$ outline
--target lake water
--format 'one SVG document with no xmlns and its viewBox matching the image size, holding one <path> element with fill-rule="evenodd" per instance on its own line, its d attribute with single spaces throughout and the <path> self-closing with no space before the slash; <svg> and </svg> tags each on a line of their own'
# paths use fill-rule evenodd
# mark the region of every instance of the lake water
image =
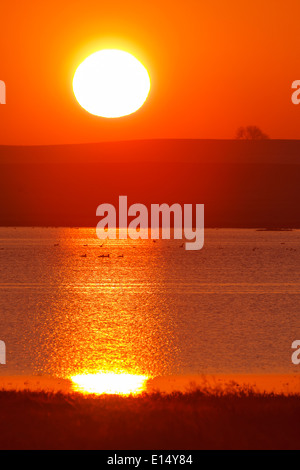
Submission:
<svg viewBox="0 0 300 470">
<path fill-rule="evenodd" d="M 278 232 L 231 229 L 205 229 L 205 245 L 201 251 L 185 251 L 180 240 L 136 240 L 108 240 L 103 244 L 96 236 L 95 229 L 43 228 L 0 228 L 0 340 L 5 341 L 7 350 L 7 364 L 0 367 L 0 375 L 48 375 L 65 378 L 86 373 L 93 374 L 100 371 L 152 376 L 199 374 L 281 374 L 298 373 L 298 368 L 291 361 L 291 343 L 300 338 L 300 231 Z M 98 256 L 110 254 L 110 258 Z"/>
</svg>

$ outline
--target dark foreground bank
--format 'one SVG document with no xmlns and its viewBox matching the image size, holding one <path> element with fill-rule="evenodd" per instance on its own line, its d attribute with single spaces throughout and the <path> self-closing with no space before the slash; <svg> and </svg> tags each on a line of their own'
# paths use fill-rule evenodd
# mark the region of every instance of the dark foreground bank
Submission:
<svg viewBox="0 0 300 470">
<path fill-rule="evenodd" d="M 212 393 L 197 390 L 187 394 L 175 393 L 169 395 L 155 394 L 146 394 L 136 397 L 104 396 L 84 396 L 77 394 L 51 394 L 26 391 L 22 392 L 0 391 L 0 449 L 108 449 L 116 450 L 135 449 L 290 449 L 300 449 L 300 395 L 290 395 L 258 394 L 251 391 Z"/>
</svg>

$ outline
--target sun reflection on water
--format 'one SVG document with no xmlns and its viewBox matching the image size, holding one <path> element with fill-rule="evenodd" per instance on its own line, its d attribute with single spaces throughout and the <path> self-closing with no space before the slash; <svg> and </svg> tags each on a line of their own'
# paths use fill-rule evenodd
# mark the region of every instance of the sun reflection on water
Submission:
<svg viewBox="0 0 300 470">
<path fill-rule="evenodd" d="M 178 324 L 180 317 L 178 313 L 174 314 L 168 306 L 169 290 L 168 283 L 169 275 L 167 254 L 172 257 L 168 250 L 164 252 L 159 245 L 151 240 L 109 239 L 103 242 L 96 238 L 95 229 L 61 229 L 58 236 L 50 243 L 59 241 L 59 245 L 51 248 L 47 265 L 50 271 L 51 296 L 42 288 L 42 294 L 48 308 L 36 316 L 39 332 L 38 356 L 34 355 L 36 364 L 35 373 L 54 376 L 69 380 L 73 389 L 85 393 L 136 394 L 142 392 L 148 378 L 159 375 L 173 373 L 180 362 L 180 350 L 178 346 Z"/>
<path fill-rule="evenodd" d="M 149 377 L 141 375 L 136 375 L 124 373 L 100 372 L 99 373 L 78 375 L 70 377 L 72 382 L 74 390 L 86 394 L 95 394 L 99 395 L 104 394 L 131 395 L 130 394 L 134 395 L 142 393 L 146 388 L 146 383 Z"/>
</svg>

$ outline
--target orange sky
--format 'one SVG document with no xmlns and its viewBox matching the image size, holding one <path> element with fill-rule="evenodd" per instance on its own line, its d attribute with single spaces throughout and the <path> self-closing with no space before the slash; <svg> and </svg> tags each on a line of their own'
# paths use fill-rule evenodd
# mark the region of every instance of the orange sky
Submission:
<svg viewBox="0 0 300 470">
<path fill-rule="evenodd" d="M 11 0 L 1 5 L 0 54 L 0 79 L 7 83 L 7 105 L 0 105 L 0 144 L 45 144 L 91 142 L 128 139 L 163 138 L 233 138 L 239 125 L 256 124 L 273 138 L 300 138 L 300 107 L 291 103 L 291 83 L 300 78 L 298 46 L 300 37 L 299 0 L 274 1 L 258 0 L 243 2 L 239 0 L 187 1 L 95 0 L 51 0 L 37 1 Z M 76 67 L 89 54 L 102 48 L 120 48 L 132 53 L 145 64 L 151 76 L 152 88 L 147 102 L 136 114 L 119 119 L 105 119 L 90 115 L 79 106 L 72 93 L 72 80 Z"/>
</svg>

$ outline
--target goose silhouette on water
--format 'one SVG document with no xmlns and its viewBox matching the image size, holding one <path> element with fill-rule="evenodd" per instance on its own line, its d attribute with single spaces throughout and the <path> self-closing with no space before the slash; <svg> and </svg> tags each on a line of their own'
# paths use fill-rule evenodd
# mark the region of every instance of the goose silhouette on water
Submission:
<svg viewBox="0 0 300 470">
<path fill-rule="evenodd" d="M 83 254 L 85 255 L 81 255 L 81 257 L 86 258 L 87 256 L 87 254 Z"/>
</svg>

